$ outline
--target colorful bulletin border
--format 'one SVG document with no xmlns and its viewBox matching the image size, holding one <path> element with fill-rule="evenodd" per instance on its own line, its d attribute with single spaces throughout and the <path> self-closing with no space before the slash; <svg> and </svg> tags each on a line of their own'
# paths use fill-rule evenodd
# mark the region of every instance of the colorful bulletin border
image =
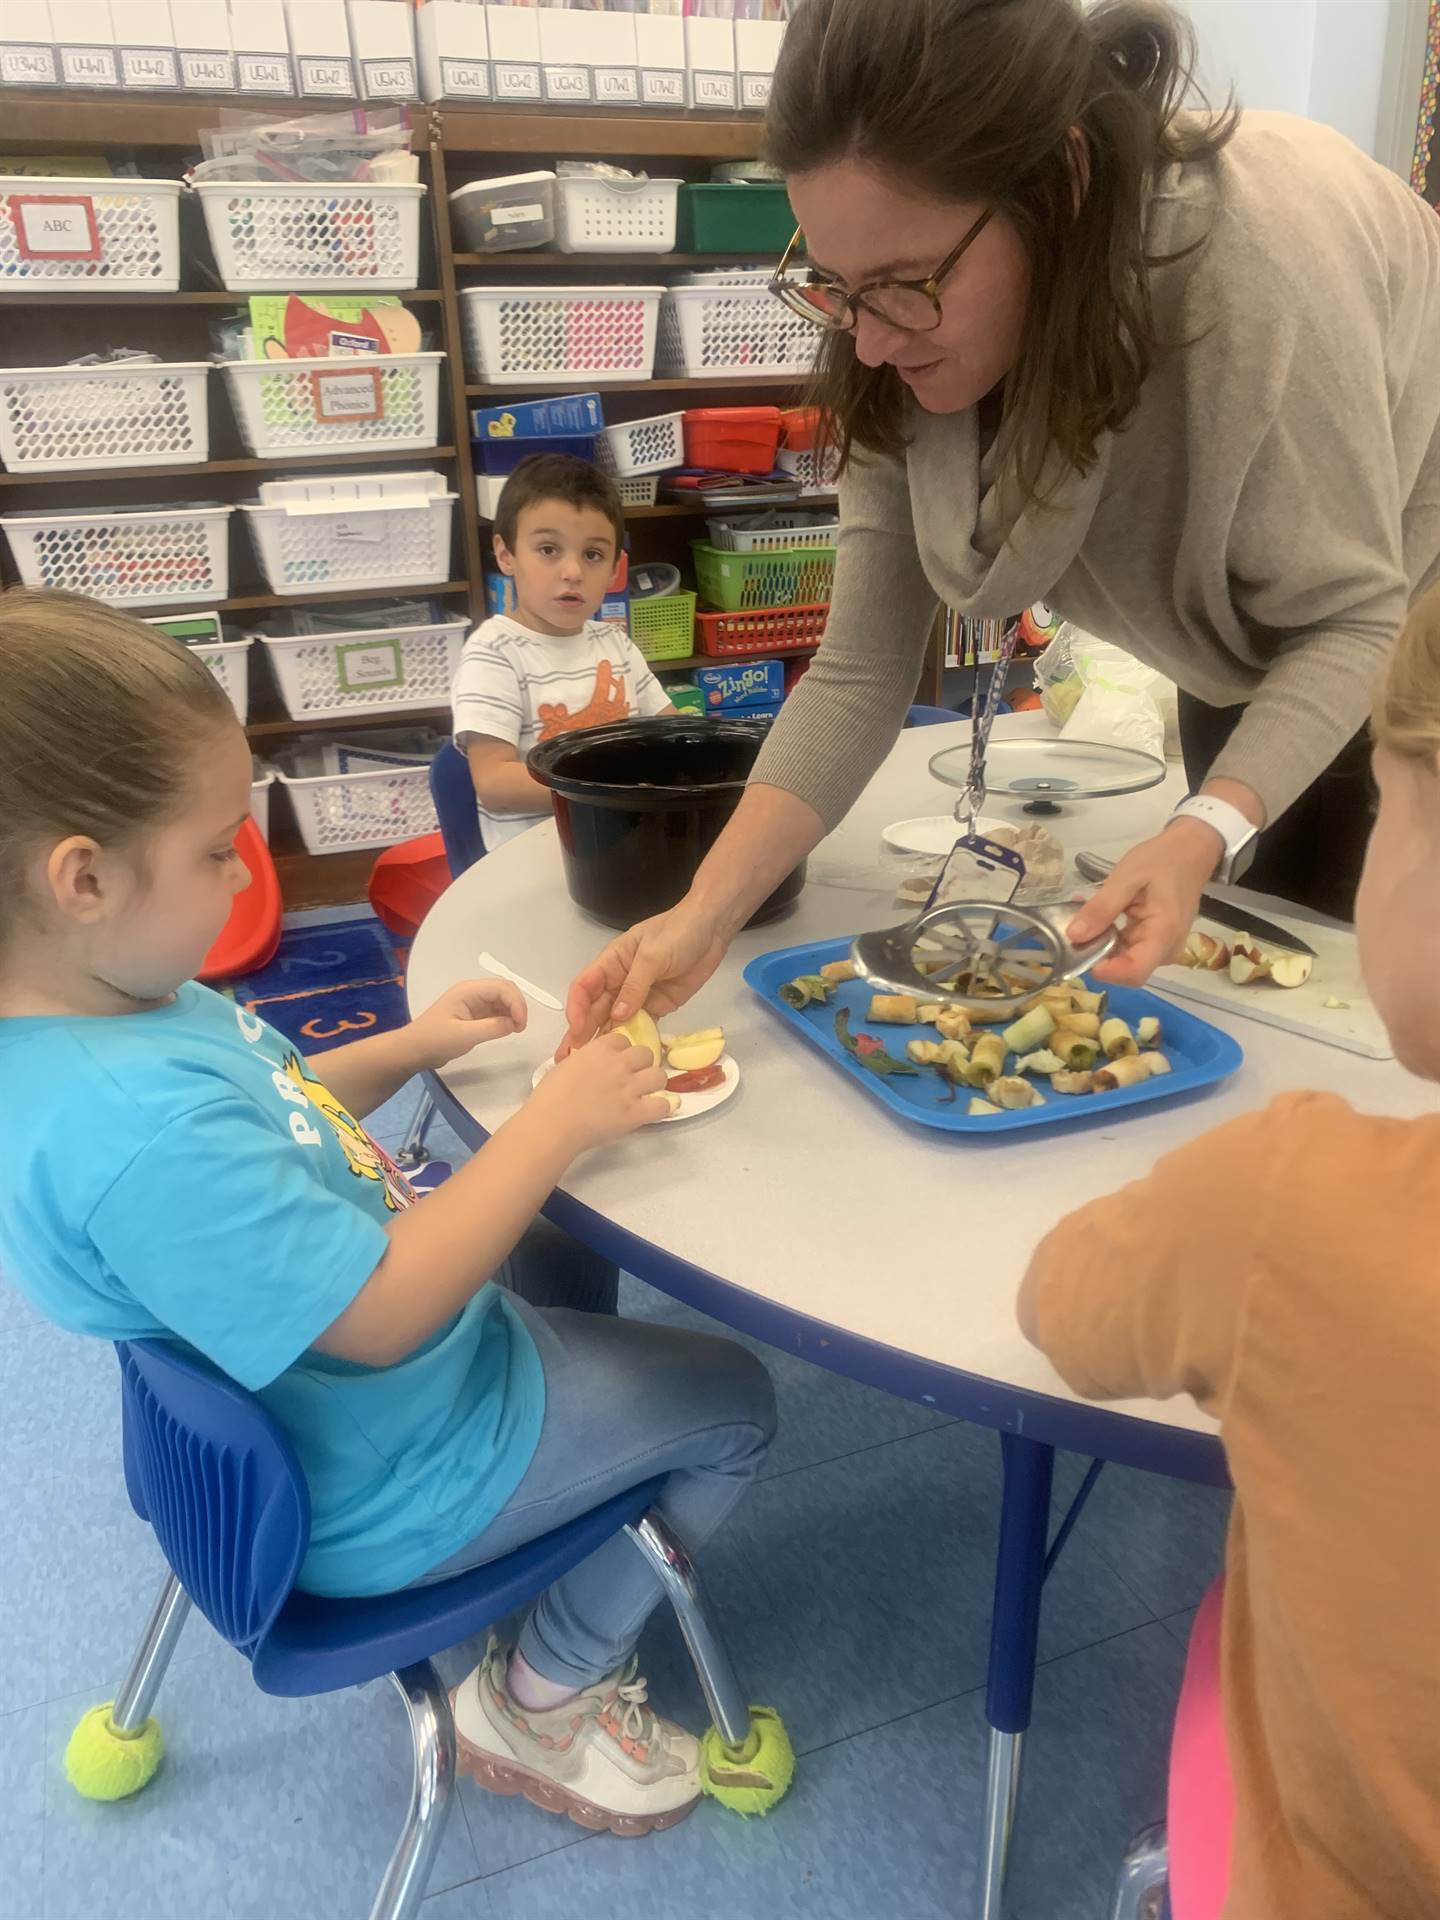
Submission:
<svg viewBox="0 0 1440 1920">
<path fill-rule="evenodd" d="M 1423 195 L 1426 191 L 1434 148 L 1437 114 L 1437 97 L 1440 93 L 1440 0 L 1431 0 L 1428 34 L 1428 48 L 1411 182 L 1415 191 Z"/>
</svg>

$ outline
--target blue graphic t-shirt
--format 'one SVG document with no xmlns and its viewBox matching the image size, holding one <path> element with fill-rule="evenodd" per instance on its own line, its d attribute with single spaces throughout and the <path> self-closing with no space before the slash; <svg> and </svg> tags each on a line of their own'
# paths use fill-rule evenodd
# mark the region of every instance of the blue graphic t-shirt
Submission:
<svg viewBox="0 0 1440 1920">
<path fill-rule="evenodd" d="M 484 1530 L 517 1486 L 535 1451 L 544 1412 L 543 1370 L 531 1337 L 500 1289 L 487 1285 L 431 1340 L 394 1367 L 371 1369 L 310 1351 L 373 1273 L 388 1246 L 385 1223 L 414 1199 L 406 1181 L 284 1038 L 254 1015 L 203 986 L 187 984 L 165 1008 L 114 1017 L 23 1017 L 0 1021 L 0 1271 L 56 1323 L 110 1340 L 173 1335 L 195 1348 L 261 1400 L 294 1444 L 310 1488 L 313 1533 L 299 1584 L 321 1595 L 359 1595 L 394 1590 L 440 1563 Z"/>
</svg>

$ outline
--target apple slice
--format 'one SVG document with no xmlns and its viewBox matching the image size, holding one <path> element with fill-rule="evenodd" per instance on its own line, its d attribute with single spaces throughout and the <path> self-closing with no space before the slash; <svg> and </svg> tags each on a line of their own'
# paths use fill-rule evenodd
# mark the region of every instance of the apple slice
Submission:
<svg viewBox="0 0 1440 1920">
<path fill-rule="evenodd" d="M 668 1065 L 671 1071 L 678 1073 L 706 1068 L 719 1061 L 724 1051 L 725 1043 L 723 1032 L 716 1030 L 712 1036 L 687 1036 L 684 1044 L 673 1044 L 668 1053 Z"/>
<path fill-rule="evenodd" d="M 1259 948 L 1237 945 L 1232 954 L 1229 966 L 1229 973 L 1232 981 L 1240 985 L 1246 985 L 1268 977 L 1271 971 L 1271 963 Z"/>
<path fill-rule="evenodd" d="M 1274 957 L 1270 967 L 1270 978 L 1277 987 L 1293 989 L 1303 985 L 1310 977 L 1313 967 L 1313 957 L 1299 954 L 1281 954 Z"/>
<path fill-rule="evenodd" d="M 666 1033 L 660 1036 L 661 1044 L 667 1056 L 676 1049 L 688 1048 L 693 1045 L 718 1039 L 723 1042 L 724 1037 L 723 1030 L 718 1027 L 712 1027 L 685 1034 Z"/>
<path fill-rule="evenodd" d="M 659 1065 L 663 1057 L 660 1036 L 655 1022 L 649 1013 L 642 1009 L 628 1020 L 613 1027 L 611 1031 L 624 1035 L 633 1045 L 645 1048 L 650 1052 L 653 1064 Z"/>
</svg>

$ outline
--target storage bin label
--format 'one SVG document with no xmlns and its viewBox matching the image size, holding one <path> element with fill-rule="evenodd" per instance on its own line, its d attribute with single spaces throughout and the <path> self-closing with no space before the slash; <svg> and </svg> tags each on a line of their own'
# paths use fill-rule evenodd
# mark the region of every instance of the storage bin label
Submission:
<svg viewBox="0 0 1440 1920">
<path fill-rule="evenodd" d="M 179 74 L 175 55 L 172 50 L 159 48 L 126 47 L 121 49 L 121 66 L 123 83 L 127 87 L 150 90 L 173 90 L 179 87 Z"/>
<path fill-rule="evenodd" d="M 363 87 L 366 97 L 406 100 L 413 100 L 418 93 L 414 63 L 410 59 L 365 59 L 360 62 Z"/>
<path fill-rule="evenodd" d="M 496 62 L 493 67 L 496 98 L 535 101 L 541 98 L 540 69 L 536 64 Z"/>
<path fill-rule="evenodd" d="M 341 689 L 347 692 L 404 685 L 405 676 L 401 662 L 399 642 L 372 641 L 346 644 L 336 647 L 337 670 Z"/>
<path fill-rule="evenodd" d="M 0 45 L 0 83 L 9 86 L 51 86 L 58 82 L 53 52 L 47 45 Z"/>
<path fill-rule="evenodd" d="M 638 72 L 632 68 L 596 68 L 595 73 L 595 87 L 596 97 L 599 102 L 618 105 L 625 104 L 633 105 L 638 103 L 639 97 Z"/>
<path fill-rule="evenodd" d="M 354 74 L 350 59 L 301 55 L 298 60 L 302 93 L 313 96 L 353 97 L 355 90 Z"/>
<path fill-rule="evenodd" d="M 378 544 L 384 540 L 389 514 L 383 510 L 357 515 L 339 515 L 331 523 L 332 538 L 338 543 L 351 544 Z"/>
<path fill-rule="evenodd" d="M 384 418 L 384 402 L 380 370 L 373 368 L 317 373 L 314 377 L 316 419 L 321 422 L 375 422 Z"/>
<path fill-rule="evenodd" d="M 92 197 L 84 196 L 15 195 L 10 195 L 10 210 L 21 257 L 31 260 L 101 259 L 101 250 Z"/>
<path fill-rule="evenodd" d="M 241 91 L 290 95 L 293 86 L 289 54 L 240 53 L 239 58 L 239 82 Z"/>
<path fill-rule="evenodd" d="M 645 105 L 685 108 L 685 75 L 681 69 L 646 69 L 641 72 L 641 96 Z"/>
<path fill-rule="evenodd" d="M 541 203 L 493 207 L 490 211 L 489 218 L 492 225 L 496 227 L 544 221 L 547 212 Z"/>
<path fill-rule="evenodd" d="M 440 63 L 442 90 L 446 96 L 465 98 L 490 98 L 490 89 L 488 64 L 482 60 L 470 60 L 443 56 Z"/>
<path fill-rule="evenodd" d="M 747 110 L 763 110 L 768 104 L 772 89 L 773 75 L 769 73 L 747 73 L 741 75 L 741 107 Z"/>
<path fill-rule="evenodd" d="M 183 88 L 188 91 L 233 91 L 236 86 L 233 55 L 221 50 L 186 51 L 182 49 L 180 55 Z"/>
<path fill-rule="evenodd" d="M 552 101 L 589 102 L 593 98 L 589 69 L 582 66 L 545 66 L 544 72 L 545 99 Z"/>
<path fill-rule="evenodd" d="M 735 75 L 730 72 L 696 72 L 692 76 L 694 88 L 694 103 L 697 108 L 708 108 L 733 109 L 735 105 Z"/>
<path fill-rule="evenodd" d="M 62 76 L 67 85 L 87 87 L 118 87 L 119 81 L 114 48 L 105 47 L 78 47 L 69 45 L 60 47 Z"/>
</svg>

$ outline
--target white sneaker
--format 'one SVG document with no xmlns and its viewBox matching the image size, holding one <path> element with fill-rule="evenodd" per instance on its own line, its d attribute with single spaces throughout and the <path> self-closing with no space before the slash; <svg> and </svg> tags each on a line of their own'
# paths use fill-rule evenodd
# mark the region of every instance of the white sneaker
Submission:
<svg viewBox="0 0 1440 1920">
<path fill-rule="evenodd" d="M 519 1707 L 504 1686 L 510 1651 L 492 1638 L 482 1662 L 452 1693 L 458 1765 L 483 1787 L 504 1795 L 521 1794 L 540 1809 L 567 1814 L 578 1825 L 631 1838 L 674 1825 L 690 1813 L 700 1796 L 700 1746 L 689 1733 L 659 1716 L 647 1703 L 647 1681 L 637 1675 L 635 1659 L 555 1708 L 538 1712 Z"/>
</svg>

